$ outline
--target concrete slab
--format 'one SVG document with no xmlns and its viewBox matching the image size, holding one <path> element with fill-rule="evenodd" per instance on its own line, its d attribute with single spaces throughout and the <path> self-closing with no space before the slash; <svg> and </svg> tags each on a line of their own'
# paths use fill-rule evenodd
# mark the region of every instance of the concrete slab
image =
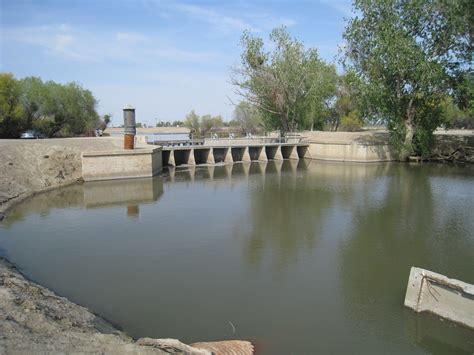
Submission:
<svg viewBox="0 0 474 355">
<path fill-rule="evenodd" d="M 474 329 L 474 286 L 458 280 L 449 278 L 443 275 L 412 266 L 410 273 L 404 304 L 407 307 L 412 309 L 416 312 L 429 312 Z"/>
</svg>

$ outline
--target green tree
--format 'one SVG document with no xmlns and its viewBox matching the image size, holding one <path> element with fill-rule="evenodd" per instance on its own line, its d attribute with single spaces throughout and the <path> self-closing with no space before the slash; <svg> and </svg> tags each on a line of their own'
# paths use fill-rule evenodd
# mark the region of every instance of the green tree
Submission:
<svg viewBox="0 0 474 355">
<path fill-rule="evenodd" d="M 244 135 L 250 133 L 254 134 L 261 130 L 263 126 L 262 116 L 258 109 L 254 106 L 245 101 L 241 101 L 234 109 L 234 120 L 229 124 L 232 126 L 239 127 L 241 131 Z"/>
<path fill-rule="evenodd" d="M 184 122 L 184 126 L 188 128 L 194 133 L 199 133 L 200 131 L 200 118 L 193 109 L 189 114 L 187 114 Z"/>
<path fill-rule="evenodd" d="M 363 120 L 360 112 L 360 108 L 365 107 L 358 101 L 359 91 L 359 82 L 354 73 L 350 71 L 337 77 L 337 87 L 335 101 L 331 107 L 329 116 L 327 121 L 332 131 L 338 131 L 340 124 L 343 130 L 356 130 L 361 128 L 363 124 Z M 342 120 L 345 123 L 342 125 Z"/>
<path fill-rule="evenodd" d="M 209 114 L 207 114 L 200 117 L 200 131 L 202 135 L 205 135 L 210 132 L 220 129 L 224 125 L 222 117 L 220 115 L 216 116 L 212 116 Z"/>
<path fill-rule="evenodd" d="M 91 129 L 95 128 L 99 119 L 96 109 L 97 102 L 91 92 L 74 82 L 63 85 L 52 81 L 44 82 L 41 79 L 33 77 L 28 77 L 20 81 L 21 87 L 21 103 L 25 113 L 26 124 L 28 128 L 35 128 L 50 137 L 57 136 L 62 137 L 82 134 Z"/>
<path fill-rule="evenodd" d="M 435 0 L 431 1 L 417 0 L 354 0 L 354 9 L 358 15 L 350 20 L 343 37 L 347 40 L 346 54 L 347 62 L 359 78 L 367 84 L 364 88 L 365 101 L 373 117 L 381 118 L 385 120 L 391 133 L 391 139 L 400 152 L 400 159 L 405 161 L 411 153 L 428 154 L 432 138 L 432 133 L 443 121 L 444 117 L 440 104 L 446 96 L 450 94 L 471 59 L 472 47 L 470 31 L 472 27 L 472 4 L 465 0 Z"/>
<path fill-rule="evenodd" d="M 11 73 L 0 73 L 0 138 L 18 138 L 22 130 L 26 128 L 25 112 L 20 102 L 21 88 L 20 84 Z"/>
<path fill-rule="evenodd" d="M 232 82 L 236 88 L 236 93 L 244 98 L 248 102 L 259 109 L 266 124 L 271 128 L 279 129 L 284 133 L 311 126 L 316 122 L 327 101 L 335 94 L 336 73 L 334 65 L 329 65 L 320 59 L 316 49 L 311 48 L 307 49 L 298 40 L 291 38 L 286 29 L 283 27 L 272 30 L 269 38 L 274 48 L 273 52 L 266 52 L 262 38 L 254 37 L 248 32 L 244 32 L 241 41 L 243 52 L 241 56 L 241 66 L 235 70 Z"/>
</svg>

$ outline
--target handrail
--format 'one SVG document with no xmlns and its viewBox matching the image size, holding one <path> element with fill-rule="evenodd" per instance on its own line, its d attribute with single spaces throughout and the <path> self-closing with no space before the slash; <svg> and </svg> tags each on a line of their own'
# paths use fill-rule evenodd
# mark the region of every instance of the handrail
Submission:
<svg viewBox="0 0 474 355">
<path fill-rule="evenodd" d="M 293 135 L 285 137 L 279 136 L 274 137 L 262 136 L 251 136 L 251 135 L 244 137 L 206 137 L 198 139 L 195 139 L 194 134 L 189 133 L 189 139 L 178 139 L 164 140 L 156 139 L 157 136 L 177 135 L 181 133 L 154 133 L 146 137 L 153 136 L 153 141 L 151 142 L 147 140 L 147 142 L 154 145 L 159 144 L 165 146 L 197 146 L 206 145 L 206 141 L 211 146 L 213 141 L 220 145 L 227 146 L 235 145 L 241 143 L 245 143 L 249 144 L 256 143 L 275 143 L 279 144 L 290 143 L 299 143 L 308 141 L 308 138 L 300 135 Z"/>
</svg>

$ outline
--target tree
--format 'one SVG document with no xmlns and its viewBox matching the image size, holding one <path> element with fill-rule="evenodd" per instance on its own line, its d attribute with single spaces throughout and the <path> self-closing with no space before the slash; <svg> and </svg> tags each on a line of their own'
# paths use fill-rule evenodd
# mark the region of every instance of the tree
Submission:
<svg viewBox="0 0 474 355">
<path fill-rule="evenodd" d="M 198 133 L 200 132 L 200 119 L 199 115 L 196 114 L 194 110 L 192 110 L 186 117 L 183 125 L 191 130 L 191 132 Z"/>
<path fill-rule="evenodd" d="M 254 134 L 258 132 L 263 127 L 263 123 L 262 116 L 257 108 L 253 106 L 247 102 L 242 101 L 234 108 L 234 119 L 229 125 L 239 127 L 244 135 L 250 133 Z"/>
<path fill-rule="evenodd" d="M 20 101 L 23 108 L 27 127 L 36 129 L 50 137 L 57 136 L 62 137 L 82 134 L 91 129 L 95 128 L 99 119 L 96 109 L 97 101 L 89 90 L 83 88 L 78 84 L 73 82 L 64 85 L 52 81 L 44 82 L 39 78 L 33 77 L 28 77 L 19 81 L 21 89 Z"/>
<path fill-rule="evenodd" d="M 359 83 L 354 73 L 350 71 L 337 77 L 337 87 L 335 101 L 330 110 L 331 112 L 329 115 L 327 122 L 330 126 L 332 131 L 337 131 L 342 123 L 342 127 L 345 130 L 355 130 L 362 127 L 363 121 L 360 110 L 363 106 L 358 101 L 359 91 L 358 87 Z"/>
<path fill-rule="evenodd" d="M 354 7 L 358 15 L 351 19 L 343 35 L 347 42 L 346 53 L 347 64 L 365 84 L 364 89 L 365 102 L 374 117 L 382 118 L 386 121 L 391 134 L 391 140 L 399 150 L 401 160 L 406 160 L 411 153 L 427 154 L 432 140 L 432 133 L 442 123 L 444 118 L 440 103 L 452 92 L 471 59 L 472 47 L 470 31 L 473 5 L 466 0 L 435 0 L 431 1 L 413 0 L 354 0 Z"/>
<path fill-rule="evenodd" d="M 275 48 L 272 52 L 266 52 L 262 38 L 254 37 L 248 32 L 244 32 L 241 41 L 243 52 L 241 56 L 241 66 L 235 70 L 232 82 L 236 88 L 236 93 L 260 111 L 265 122 L 269 127 L 280 129 L 283 134 L 301 128 L 313 125 L 318 116 L 325 107 L 325 102 L 335 94 L 335 80 L 336 76 L 335 67 L 327 64 L 319 58 L 317 50 L 312 48 L 305 49 L 302 43 L 295 39 L 291 38 L 284 27 L 272 30 L 269 38 Z"/>
<path fill-rule="evenodd" d="M 209 114 L 207 114 L 200 117 L 200 131 L 202 135 L 206 135 L 208 133 L 212 131 L 220 128 L 223 127 L 223 120 L 221 116 L 220 115 L 216 116 L 212 116 Z"/>
<path fill-rule="evenodd" d="M 24 110 L 20 103 L 21 87 L 18 81 L 17 82 L 11 73 L 0 73 L 0 138 L 16 138 L 20 136 L 21 132 L 25 127 Z"/>
</svg>

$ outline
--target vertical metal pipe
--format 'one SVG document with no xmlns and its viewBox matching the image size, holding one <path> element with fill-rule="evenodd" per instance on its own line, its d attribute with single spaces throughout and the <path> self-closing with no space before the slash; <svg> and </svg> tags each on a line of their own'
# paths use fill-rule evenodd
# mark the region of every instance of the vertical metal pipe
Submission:
<svg viewBox="0 0 474 355">
<path fill-rule="evenodd" d="M 123 109 L 124 117 L 124 149 L 134 149 L 135 141 L 136 129 L 135 112 L 135 108 L 129 105 L 128 105 Z"/>
</svg>

